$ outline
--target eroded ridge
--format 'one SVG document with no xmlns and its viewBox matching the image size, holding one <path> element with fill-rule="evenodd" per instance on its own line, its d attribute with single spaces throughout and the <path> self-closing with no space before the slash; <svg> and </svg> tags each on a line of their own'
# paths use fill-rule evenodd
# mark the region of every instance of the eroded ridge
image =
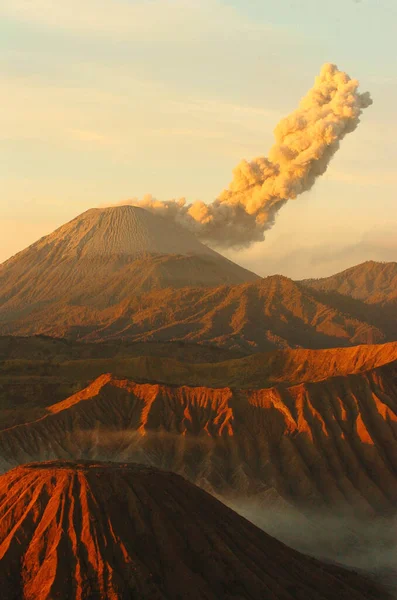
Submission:
<svg viewBox="0 0 397 600">
<path fill-rule="evenodd" d="M 369 514 L 388 514 L 395 511 L 397 496 L 397 362 L 361 373 L 290 386 L 282 384 L 269 388 L 249 390 L 238 389 L 142 384 L 105 374 L 85 389 L 65 400 L 48 407 L 46 415 L 38 420 L 0 432 L 0 454 L 3 470 L 27 461 L 59 458 L 63 460 L 84 458 L 138 461 L 177 472 L 209 491 L 222 494 L 258 495 L 272 489 L 287 501 L 302 507 L 329 507 Z"/>
<path fill-rule="evenodd" d="M 355 573 L 323 564 L 291 549 L 266 534 L 206 493 L 175 474 L 137 465 L 102 463 L 95 461 L 56 461 L 48 463 L 20 466 L 0 477 L 0 572 L 3 596 L 9 600 L 52 600 L 57 597 L 77 600 L 137 598 L 141 600 L 185 598 L 214 600 L 240 597 L 249 600 L 260 600 L 269 597 L 279 600 L 292 600 L 298 598 L 369 600 L 388 598 L 378 587 Z"/>
</svg>

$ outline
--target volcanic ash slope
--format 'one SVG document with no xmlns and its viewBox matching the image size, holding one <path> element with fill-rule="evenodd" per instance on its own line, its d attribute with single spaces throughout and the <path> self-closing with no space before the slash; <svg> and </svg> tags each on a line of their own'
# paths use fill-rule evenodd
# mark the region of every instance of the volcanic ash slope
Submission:
<svg viewBox="0 0 397 600">
<path fill-rule="evenodd" d="M 174 386 L 155 383 L 139 383 L 107 374 L 101 376 L 85 389 L 63 401 L 48 407 L 44 416 L 34 421 L 0 431 L 0 459 L 3 470 L 31 460 L 98 458 L 118 460 L 135 460 L 178 472 L 206 489 L 222 495 L 236 494 L 246 496 L 275 491 L 289 502 L 310 508 L 330 507 L 372 514 L 386 514 L 395 511 L 397 499 L 397 364 L 396 360 L 360 373 L 360 362 L 357 373 L 291 385 L 281 383 L 269 388 L 250 389 Z M 298 376 L 292 361 L 290 376 Z M 319 362 L 319 376 L 323 372 L 323 362 Z M 383 362 L 381 356 L 369 360 Z M 353 364 L 358 353 L 352 352 Z"/>
<path fill-rule="evenodd" d="M 230 261 L 197 240 L 195 236 L 176 224 L 141 208 L 130 206 L 89 210 L 27 248 L 4 263 L 0 267 L 0 315 L 2 320 L 16 319 L 41 309 L 56 306 L 59 314 L 66 305 L 89 306 L 92 310 L 111 306 L 145 289 L 193 286 L 214 286 L 224 284 L 234 284 L 256 280 L 258 276 Z"/>
<path fill-rule="evenodd" d="M 137 465 L 85 462 L 75 463 L 55 462 L 32 464 L 17 468 L 0 478 L 0 577 L 2 585 L 2 598 L 9 600 L 92 600 L 96 599 L 183 600 L 262 600 L 266 598 L 277 600 L 378 600 L 388 598 L 376 585 L 352 572 L 326 565 L 293 550 L 269 536 L 206 493 L 176 475 Z"/>
</svg>

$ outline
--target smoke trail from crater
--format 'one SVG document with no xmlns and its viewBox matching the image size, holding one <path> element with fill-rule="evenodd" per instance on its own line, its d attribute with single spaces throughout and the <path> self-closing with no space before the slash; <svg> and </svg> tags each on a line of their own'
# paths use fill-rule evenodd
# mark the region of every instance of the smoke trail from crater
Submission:
<svg viewBox="0 0 397 600">
<path fill-rule="evenodd" d="M 275 142 L 267 157 L 259 157 L 249 162 L 242 160 L 233 171 L 233 178 L 229 186 L 210 205 L 198 200 L 188 205 L 184 199 L 165 201 L 160 201 L 149 195 L 138 201 L 129 202 L 174 220 L 191 230 L 197 237 L 213 246 L 228 248 L 246 247 L 257 241 L 263 240 L 265 231 L 273 226 L 277 213 L 286 202 L 311 189 L 317 178 L 324 173 L 345 135 L 354 131 L 359 123 L 362 111 L 372 103 L 369 93 L 358 93 L 358 80 L 351 78 L 332 64 L 325 64 L 316 78 L 313 88 L 303 97 L 297 109 L 279 122 L 274 132 Z"/>
</svg>

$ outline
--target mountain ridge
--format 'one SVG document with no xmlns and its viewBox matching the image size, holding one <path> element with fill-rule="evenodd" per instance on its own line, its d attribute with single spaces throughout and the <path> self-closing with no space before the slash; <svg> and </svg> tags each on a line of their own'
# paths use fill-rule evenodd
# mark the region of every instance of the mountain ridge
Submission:
<svg viewBox="0 0 397 600">
<path fill-rule="evenodd" d="M 58 461 L 20 467 L 0 477 L 0 570 L 3 592 L 9 600 L 40 598 L 44 600 L 67 596 L 76 600 L 90 600 L 94 598 L 156 600 L 187 598 L 194 600 L 214 600 L 240 597 L 249 600 L 260 600 L 270 594 L 274 600 L 292 600 L 299 597 L 333 600 L 336 594 L 343 600 L 386 600 L 389 595 L 369 579 L 348 570 L 320 562 L 291 549 L 262 531 L 211 496 L 174 474 L 138 465 L 92 461 L 69 462 Z"/>
<path fill-rule="evenodd" d="M 38 337 L 34 338 L 0 338 L 0 429 L 34 420 L 45 414 L 46 406 L 59 402 L 87 386 L 105 372 L 112 372 L 115 377 L 125 378 L 142 383 L 148 382 L 169 385 L 203 386 L 207 387 L 262 388 L 280 384 L 289 385 L 360 373 L 389 363 L 397 358 L 397 344 L 359 346 L 324 350 L 294 349 L 274 350 L 269 352 L 250 354 L 245 357 L 216 347 L 181 343 L 138 343 L 104 342 L 100 344 Z"/>
<path fill-rule="evenodd" d="M 324 507 L 370 515 L 393 513 L 397 500 L 397 464 L 396 460 L 397 418 L 397 359 L 388 364 L 355 374 L 293 385 L 277 384 L 267 388 L 249 389 L 172 386 L 156 383 L 139 383 L 105 374 L 74 395 L 47 408 L 47 414 L 35 421 L 0 431 L 0 457 L 3 470 L 30 460 L 97 458 L 143 462 L 175 471 L 213 493 L 224 495 L 259 496 L 265 503 L 268 492 L 275 490 L 279 496 L 298 507 Z"/>
<path fill-rule="evenodd" d="M 37 242 L 0 266 L 0 335 L 47 335 L 85 341 L 124 340 L 161 343 L 175 341 L 213 345 L 245 354 L 285 347 L 322 348 L 386 342 L 397 339 L 397 323 L 393 301 L 387 306 L 367 301 L 358 294 L 342 295 L 340 285 L 321 282 L 295 282 L 281 275 L 261 278 L 230 261 L 198 241 L 194 235 L 175 223 L 137 207 L 125 206 L 103 209 L 91 209 Z M 365 278 L 367 295 L 381 281 L 388 294 L 397 283 L 392 266 L 369 265 L 354 269 L 351 286 Z M 357 273 L 370 267 L 372 281 Z"/>
<path fill-rule="evenodd" d="M 143 342 L 183 341 L 193 343 L 206 343 L 247 353 L 270 350 L 276 347 L 295 347 L 322 348 L 373 343 L 383 343 L 395 339 L 392 327 L 384 321 L 382 312 L 373 314 L 373 310 L 362 302 L 317 291 L 281 276 L 272 276 L 255 282 L 229 286 L 152 290 L 146 292 L 136 293 L 121 301 L 115 295 L 113 304 L 106 306 L 109 288 L 99 294 L 94 304 L 91 299 L 86 303 L 61 301 L 31 308 L 29 313 L 10 320 L 1 319 L 0 308 L 0 334 L 29 335 L 41 334 L 87 341 L 101 341 L 119 339 Z"/>
<path fill-rule="evenodd" d="M 397 299 L 397 262 L 387 262 L 368 261 L 354 266 L 328 277 L 316 279 L 309 279 L 301 280 L 301 283 L 317 290 L 337 292 L 365 302 L 371 304 L 378 304 L 382 305 Z"/>
</svg>

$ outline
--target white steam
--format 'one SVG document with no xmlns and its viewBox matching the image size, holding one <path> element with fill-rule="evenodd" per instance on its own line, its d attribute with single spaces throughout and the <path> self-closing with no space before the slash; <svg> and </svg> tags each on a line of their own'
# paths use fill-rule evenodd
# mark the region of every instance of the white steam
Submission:
<svg viewBox="0 0 397 600">
<path fill-rule="evenodd" d="M 200 200 L 188 205 L 184 199 L 161 202 L 149 195 L 138 201 L 129 202 L 176 221 L 195 233 L 198 238 L 213 245 L 221 247 L 243 247 L 264 239 L 264 232 L 273 226 L 278 211 L 286 202 L 311 189 L 317 178 L 325 172 L 342 139 L 357 128 L 362 111 L 372 103 L 369 93 L 361 93 L 357 91 L 359 83 L 332 64 L 325 64 L 316 78 L 314 86 L 301 101 L 297 110 L 279 122 L 274 132 L 275 142 L 267 157 L 260 157 L 249 162 L 244 160 L 233 170 L 233 179 L 228 188 L 222 192 L 216 200 L 208 205 Z"/>
</svg>

